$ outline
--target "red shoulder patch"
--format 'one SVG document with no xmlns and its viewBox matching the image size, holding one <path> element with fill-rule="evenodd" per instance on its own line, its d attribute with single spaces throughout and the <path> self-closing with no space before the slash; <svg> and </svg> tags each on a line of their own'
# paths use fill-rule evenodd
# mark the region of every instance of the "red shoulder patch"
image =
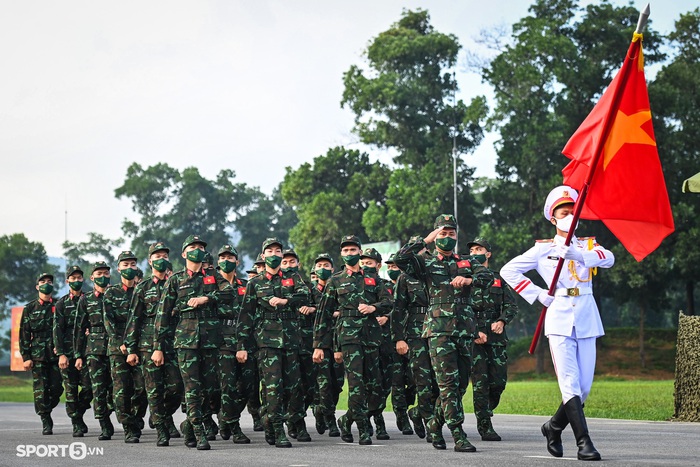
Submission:
<svg viewBox="0 0 700 467">
<path fill-rule="evenodd" d="M 458 262 L 457 263 L 457 267 L 460 268 L 467 268 L 471 267 L 470 261 L 465 259 Z"/>
<path fill-rule="evenodd" d="M 214 276 L 205 276 L 203 279 L 203 283 L 206 284 L 215 284 L 216 282 L 216 280 Z"/>
<path fill-rule="evenodd" d="M 374 286 L 376 285 L 376 282 L 374 278 L 372 277 L 365 277 L 364 279 L 365 285 L 369 285 Z"/>
<path fill-rule="evenodd" d="M 502 287 L 501 280 L 496 278 L 495 280 L 494 278 L 493 286 L 496 287 Z"/>
<path fill-rule="evenodd" d="M 53 306 L 52 305 L 52 310 L 51 308 L 52 313 L 55 313 L 55 308 L 57 307 Z"/>
<path fill-rule="evenodd" d="M 393 289 L 388 288 L 390 289 L 388 289 L 389 294 L 393 296 Z"/>
<path fill-rule="evenodd" d="M 294 279 L 292 278 L 288 278 L 290 279 L 284 279 L 281 281 L 282 285 L 283 286 L 287 287 L 295 285 L 294 284 Z"/>
<path fill-rule="evenodd" d="M 241 296 L 245 295 L 246 289 L 245 287 L 239 287 L 237 288 L 238 292 L 238 295 Z"/>
</svg>

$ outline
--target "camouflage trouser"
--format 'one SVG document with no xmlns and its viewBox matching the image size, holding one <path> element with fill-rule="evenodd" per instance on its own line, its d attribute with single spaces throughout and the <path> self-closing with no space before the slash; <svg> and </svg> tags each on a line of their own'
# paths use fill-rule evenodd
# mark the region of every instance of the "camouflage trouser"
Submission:
<svg viewBox="0 0 700 467">
<path fill-rule="evenodd" d="M 220 381 L 220 373 L 218 365 L 219 355 L 219 349 L 213 349 L 217 360 L 217 365 L 210 367 L 208 366 L 203 369 L 204 375 L 204 380 L 206 384 L 204 395 L 203 415 L 209 417 L 220 412 L 221 408 L 221 397 L 222 397 Z"/>
<path fill-rule="evenodd" d="M 386 401 L 391 393 L 393 374 L 393 353 L 396 353 L 392 343 L 387 341 L 383 341 L 379 348 L 379 368 L 381 392 L 384 402 L 384 406 L 386 405 Z"/>
<path fill-rule="evenodd" d="M 410 354 L 400 355 L 394 350 L 392 357 L 393 361 L 392 366 L 392 377 L 391 396 L 392 406 L 395 413 L 404 412 L 414 403 L 416 396 L 416 388 L 409 365 L 409 358 Z"/>
<path fill-rule="evenodd" d="M 34 361 L 32 370 L 34 403 L 36 414 L 41 415 L 50 414 L 53 408 L 57 406 L 60 400 L 63 390 L 61 382 L 61 376 L 57 361 L 44 362 L 42 361 Z"/>
<path fill-rule="evenodd" d="M 498 346 L 486 344 L 474 344 L 472 358 L 473 362 L 472 371 L 473 396 L 474 410 L 477 420 L 493 416 L 493 410 L 497 407 L 506 385 L 507 373 L 507 361 L 506 346 Z"/>
<path fill-rule="evenodd" d="M 108 355 L 87 355 L 87 366 L 89 370 L 93 396 L 93 411 L 96 420 L 108 418 L 113 409 L 112 402 L 112 381 L 110 371 L 110 364 Z"/>
<path fill-rule="evenodd" d="M 283 422 L 286 414 L 288 423 L 292 424 L 304 418 L 306 414 L 304 409 L 303 396 L 301 389 L 301 378 L 299 366 L 299 350 L 294 350 L 267 348 L 258 349 L 258 359 L 262 385 L 263 401 L 265 412 L 273 425 Z"/>
<path fill-rule="evenodd" d="M 417 400 L 417 411 L 424 420 L 429 420 L 433 415 L 439 395 L 439 391 L 430 358 L 428 340 L 420 338 L 408 339 L 410 365 L 412 377 L 415 384 Z"/>
<path fill-rule="evenodd" d="M 152 351 L 140 351 L 140 358 L 141 368 L 147 395 L 148 403 L 154 425 L 160 425 L 170 416 L 177 411 L 181 403 L 183 395 L 183 388 L 182 379 L 177 366 L 176 356 L 173 354 L 164 354 L 164 362 L 162 366 L 158 367 L 151 359 Z"/>
<path fill-rule="evenodd" d="M 301 383 L 303 396 L 304 410 L 308 409 L 310 405 L 314 404 L 318 399 L 317 381 L 318 371 L 317 365 L 313 363 L 312 354 L 304 351 L 299 356 L 299 363 L 301 379 Z"/>
<path fill-rule="evenodd" d="M 462 400 L 469 383 L 471 364 L 471 349 L 473 341 L 468 337 L 434 336 L 429 339 L 429 348 L 432 366 L 435 372 L 439 393 L 440 405 L 446 423 L 450 429 L 460 427 L 464 421 L 464 414 Z"/>
<path fill-rule="evenodd" d="M 187 418 L 193 426 L 200 426 L 203 421 L 203 415 L 210 413 L 211 389 L 219 384 L 216 377 L 218 370 L 218 349 L 177 349 L 178 366 L 183 380 Z"/>
<path fill-rule="evenodd" d="M 259 366 L 257 358 L 257 352 L 248 352 L 248 360 L 251 361 L 252 376 L 251 383 L 251 391 L 249 394 L 247 401 L 247 406 L 248 412 L 252 415 L 259 414 L 261 406 L 260 376 L 259 370 Z"/>
<path fill-rule="evenodd" d="M 342 392 L 344 384 L 344 367 L 343 363 L 336 363 L 334 359 L 333 351 L 329 349 L 324 349 L 324 358 L 318 366 L 317 373 L 317 379 L 319 399 L 319 405 L 323 414 L 327 416 L 334 416 L 340 393 Z"/>
<path fill-rule="evenodd" d="M 240 416 L 253 389 L 253 383 L 254 369 L 256 364 L 254 359 L 250 358 L 243 364 L 239 363 L 236 358 L 236 350 L 228 348 L 220 348 L 219 353 L 219 362 L 221 401 L 220 422 L 230 423 L 240 421 Z"/>
<path fill-rule="evenodd" d="M 383 395 L 381 383 L 379 348 L 375 347 L 370 347 L 359 345 L 351 344 L 342 346 L 343 360 L 345 367 L 348 386 L 348 409 L 346 416 L 351 421 L 364 420 L 371 416 L 381 413 L 385 409 L 386 399 Z"/>
<path fill-rule="evenodd" d="M 122 424 L 128 424 L 135 423 L 138 418 L 143 418 L 147 407 L 147 400 L 143 378 L 141 370 L 138 366 L 132 366 L 126 363 L 126 355 L 110 355 L 111 376 L 113 383 L 113 396 L 114 406 L 118 422 Z"/>
<path fill-rule="evenodd" d="M 66 409 L 67 415 L 71 418 L 81 417 L 90 406 L 92 399 L 92 391 L 89 373 L 87 366 L 85 366 L 80 370 L 75 369 L 75 359 L 69 359 L 68 368 L 60 370 L 65 392 Z"/>
</svg>

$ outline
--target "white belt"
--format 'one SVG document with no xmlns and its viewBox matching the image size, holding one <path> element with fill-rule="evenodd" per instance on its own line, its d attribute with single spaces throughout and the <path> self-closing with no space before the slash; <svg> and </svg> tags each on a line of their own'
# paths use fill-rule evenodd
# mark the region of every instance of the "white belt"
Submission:
<svg viewBox="0 0 700 467">
<path fill-rule="evenodd" d="M 593 293 L 590 287 L 581 288 L 575 287 L 577 288 L 562 288 L 556 289 L 554 296 L 569 296 L 571 297 L 583 295 L 590 295 Z"/>
</svg>

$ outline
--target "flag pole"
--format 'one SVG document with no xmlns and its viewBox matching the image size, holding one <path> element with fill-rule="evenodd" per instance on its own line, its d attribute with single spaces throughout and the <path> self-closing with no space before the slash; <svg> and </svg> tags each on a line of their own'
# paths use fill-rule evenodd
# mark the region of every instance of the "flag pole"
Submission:
<svg viewBox="0 0 700 467">
<path fill-rule="evenodd" d="M 603 123 L 603 129 L 596 146 L 593 159 L 574 207 L 572 226 L 566 236 L 565 245 L 569 247 L 577 224 L 595 172 L 615 119 L 615 112 L 608 112 Z M 616 110 L 619 106 L 623 91 L 629 78 L 631 67 L 626 61 L 630 60 L 634 61 L 637 55 L 641 50 L 641 35 L 646 25 L 650 12 L 650 6 L 648 3 L 642 12 L 641 10 L 634 37 L 623 62 L 622 73 L 619 84 L 616 89 L 616 94 L 613 95 L 611 109 Z M 546 305 L 541 311 L 529 350 L 529 354 L 533 354 L 536 348 L 542 331 L 547 310 Z M 565 259 L 560 257 L 551 283 L 548 292 L 549 296 L 554 296 Z"/>
</svg>

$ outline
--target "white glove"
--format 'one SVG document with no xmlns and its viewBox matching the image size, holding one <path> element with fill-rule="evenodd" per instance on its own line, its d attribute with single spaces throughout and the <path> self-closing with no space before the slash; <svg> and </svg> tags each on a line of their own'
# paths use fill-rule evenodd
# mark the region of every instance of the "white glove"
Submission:
<svg viewBox="0 0 700 467">
<path fill-rule="evenodd" d="M 542 290 L 538 295 L 537 300 L 543 305 L 548 308 L 549 308 L 555 297 L 550 295 L 549 296 L 548 290 Z"/>
<path fill-rule="evenodd" d="M 584 262 L 583 256 L 579 248 L 578 248 L 572 244 L 568 246 L 561 244 L 556 246 L 557 255 L 566 259 L 574 260 L 575 261 Z"/>
</svg>

